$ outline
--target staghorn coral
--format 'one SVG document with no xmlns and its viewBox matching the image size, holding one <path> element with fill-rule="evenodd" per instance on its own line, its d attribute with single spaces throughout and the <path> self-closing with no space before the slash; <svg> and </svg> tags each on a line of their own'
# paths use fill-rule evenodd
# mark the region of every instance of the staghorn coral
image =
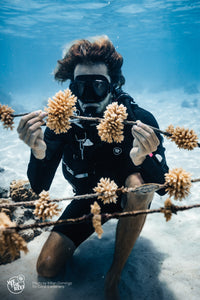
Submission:
<svg viewBox="0 0 200 300">
<path fill-rule="evenodd" d="M 183 127 L 179 127 L 179 126 L 175 128 L 174 127 L 173 125 L 169 125 L 165 132 L 167 132 L 171 134 L 172 135 L 166 138 L 170 139 L 176 143 L 179 148 L 187 149 L 188 150 L 192 150 L 196 147 L 198 146 L 198 138 L 196 134 L 193 130 L 186 129 Z"/>
<path fill-rule="evenodd" d="M 103 233 L 103 230 L 101 224 L 101 214 L 100 216 L 101 209 L 97 202 L 95 201 L 93 205 L 91 205 L 91 213 L 93 214 L 92 223 L 96 233 L 97 233 L 99 239 L 100 239 Z"/>
<path fill-rule="evenodd" d="M 14 111 L 12 108 L 8 107 L 8 105 L 1 105 L 0 103 L 0 119 L 3 123 L 4 128 L 9 129 L 13 130 L 12 129 L 14 128 L 13 123 L 14 125 L 13 119 L 15 118 L 11 115 L 15 112 Z"/>
<path fill-rule="evenodd" d="M 61 209 L 58 209 L 58 204 L 51 202 L 50 201 L 49 192 L 47 191 L 43 191 L 38 195 L 40 196 L 39 200 L 36 200 L 35 203 L 35 207 L 34 214 L 38 217 L 43 219 L 43 221 L 47 218 L 51 218 L 55 215 L 59 215 L 58 214 Z"/>
<path fill-rule="evenodd" d="M 166 191 L 169 193 L 170 197 L 173 196 L 175 200 L 181 200 L 186 197 L 190 193 L 191 181 L 191 174 L 187 172 L 181 168 L 177 168 L 170 170 L 168 174 L 167 172 L 165 175 L 165 182 L 167 185 Z"/>
<path fill-rule="evenodd" d="M 93 205 L 91 205 L 91 213 L 94 215 L 100 214 L 101 210 L 101 209 L 97 202 L 95 201 Z"/>
<path fill-rule="evenodd" d="M 97 198 L 102 200 L 104 204 L 115 203 L 117 202 L 117 196 L 116 192 L 118 188 L 118 187 L 113 180 L 111 180 L 108 178 L 101 178 L 100 181 L 97 186 L 93 190 L 98 193 L 101 193 L 101 195 L 97 196 L 99 197 Z"/>
<path fill-rule="evenodd" d="M 21 180 L 13 180 L 10 184 L 10 197 L 11 197 L 13 201 L 22 201 L 33 200 L 37 198 L 37 196 L 33 191 L 30 186 L 30 184 L 28 180 L 24 180 L 20 179 Z"/>
<path fill-rule="evenodd" d="M 108 105 L 106 110 L 104 113 L 104 118 L 97 127 L 99 136 L 100 136 L 101 140 L 110 143 L 114 142 L 121 143 L 124 139 L 123 131 L 124 127 L 123 121 L 127 118 L 126 108 L 123 104 L 119 105 L 115 102 L 112 102 L 114 103 Z"/>
<path fill-rule="evenodd" d="M 77 97 L 75 97 L 69 89 L 67 89 L 63 91 L 59 91 L 53 98 L 53 100 L 49 98 L 48 104 L 48 108 L 45 108 L 45 111 L 48 112 L 48 116 L 46 125 L 57 134 L 64 133 L 68 131 L 71 127 L 69 119 L 73 114 L 76 108 L 75 107 Z"/>
<path fill-rule="evenodd" d="M 1 246 L 0 250 L 0 254 L 2 257 L 5 253 L 9 253 L 9 256 L 10 254 L 12 260 L 19 256 L 19 252 L 20 250 L 25 252 L 26 253 L 28 252 L 27 245 L 23 238 L 16 232 L 14 230 L 12 231 L 6 231 L 5 229 L 8 227 L 15 226 L 16 224 L 10 220 L 10 219 L 5 213 L 1 212 L 0 215 L 0 242 Z"/>
<path fill-rule="evenodd" d="M 173 205 L 170 198 L 167 198 L 164 204 L 165 208 L 164 211 L 163 209 L 164 215 L 165 217 L 167 222 L 171 219 L 172 213 L 172 209 Z"/>
</svg>

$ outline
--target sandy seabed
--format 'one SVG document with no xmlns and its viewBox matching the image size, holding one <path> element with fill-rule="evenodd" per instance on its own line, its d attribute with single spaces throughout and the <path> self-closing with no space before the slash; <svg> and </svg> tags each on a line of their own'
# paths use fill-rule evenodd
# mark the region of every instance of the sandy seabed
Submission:
<svg viewBox="0 0 200 300">
<path fill-rule="evenodd" d="M 156 300 L 160 299 L 173 300 L 181 300 L 186 299 L 195 300 L 200 299 L 200 226 L 199 209 L 193 209 L 173 215 L 170 221 L 166 222 L 163 214 L 148 215 L 143 231 L 138 239 L 123 271 L 120 284 L 120 290 L 121 298 L 127 300 L 131 299 L 140 300 Z M 28 244 L 29 254 L 21 253 L 21 258 L 9 264 L 0 266 L 0 298 L 5 300 L 16 299 L 28 299 L 32 300 L 39 299 L 57 300 L 66 299 L 80 300 L 84 299 L 95 300 L 104 299 L 103 295 L 104 279 L 111 263 L 114 250 L 116 220 L 111 220 L 103 226 L 104 233 L 101 240 L 94 234 L 76 250 L 65 271 L 54 279 L 45 279 L 37 275 L 35 265 L 41 248 L 49 234 L 47 230 Z M 200 106 L 200 95 L 189 96 L 179 91 L 173 91 L 173 93 L 151 94 L 144 94 L 136 96 L 136 101 L 143 107 L 153 112 L 163 130 L 170 124 L 188 127 L 195 130 L 200 137 L 200 130 L 199 116 Z M 0 187 L 8 187 L 11 180 L 26 178 L 26 170 L 29 159 L 29 148 L 18 139 L 16 131 L 17 121 L 15 130 L 11 132 L 3 129 L 0 124 L 1 141 L 0 146 L 0 166 L 6 170 L 0 174 Z M 181 167 L 192 174 L 192 178 L 200 178 L 199 147 L 192 151 L 180 150 L 172 143 L 165 139 L 166 156 L 170 168 Z M 72 195 L 72 189 L 63 178 L 60 166 L 50 190 L 51 197 L 60 197 Z M 7 282 L 11 277 L 21 275 L 25 276 L 25 289 L 19 294 L 12 294 L 7 287 Z M 190 196 L 181 202 L 176 202 L 177 205 L 185 205 L 200 203 L 200 183 L 195 183 L 192 187 Z M 162 197 L 155 195 L 151 208 L 157 208 L 162 206 L 167 196 Z M 187 100 L 190 105 L 195 97 L 199 99 L 195 106 L 191 105 L 187 107 L 181 103 Z"/>
</svg>

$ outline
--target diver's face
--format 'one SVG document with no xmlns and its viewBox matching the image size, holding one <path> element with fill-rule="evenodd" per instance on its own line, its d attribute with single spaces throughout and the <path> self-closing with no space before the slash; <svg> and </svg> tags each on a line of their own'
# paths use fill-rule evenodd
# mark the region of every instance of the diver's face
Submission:
<svg viewBox="0 0 200 300">
<path fill-rule="evenodd" d="M 107 66 L 103 63 L 98 63 L 89 65 L 83 64 L 79 64 L 75 67 L 74 74 L 74 81 L 78 87 L 78 89 L 82 96 L 78 97 L 78 101 L 81 109 L 85 114 L 90 115 L 102 115 L 106 107 L 111 101 L 111 97 L 110 84 L 111 80 L 109 74 L 108 76 L 108 71 Z"/>
</svg>

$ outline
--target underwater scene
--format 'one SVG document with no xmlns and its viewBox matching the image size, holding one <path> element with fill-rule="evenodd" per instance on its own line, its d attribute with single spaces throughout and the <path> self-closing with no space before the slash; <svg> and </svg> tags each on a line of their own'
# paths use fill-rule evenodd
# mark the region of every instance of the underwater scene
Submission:
<svg viewBox="0 0 200 300">
<path fill-rule="evenodd" d="M 138 1 L 122 0 L 100 1 L 26 0 L 1 0 L 0 7 L 0 183 L 0 298 L 9 300 L 15 297 L 19 299 L 80 300 L 86 298 L 90 300 L 116 299 L 135 300 L 179 300 L 186 299 L 197 300 L 200 296 L 200 217 L 200 159 L 200 48 L 200 2 L 196 0 L 144 0 Z M 92 41 L 99 38 L 110 39 L 116 50 L 123 57 L 122 74 L 126 80 L 121 89 L 131 96 L 137 105 L 153 114 L 159 125 L 169 172 L 165 182 L 169 191 L 163 195 L 155 193 L 150 209 L 158 212 L 149 212 L 144 226 L 127 260 L 120 277 L 118 299 L 115 295 L 108 297 L 104 292 L 106 276 L 112 262 L 115 249 L 115 239 L 118 220 L 114 216 L 101 227 L 99 208 L 92 208 L 90 212 L 97 217 L 92 219 L 95 232 L 77 248 L 62 271 L 52 278 L 48 278 L 38 273 L 36 268 L 38 257 L 57 220 L 74 199 L 76 193 L 73 184 L 63 176 L 63 163 L 59 163 L 58 167 L 49 190 L 42 195 L 39 202 L 35 203 L 38 197 L 31 188 L 27 172 L 31 154 L 30 147 L 19 136 L 20 119 L 35 111 L 46 111 L 41 132 L 56 122 L 48 116 L 59 107 L 59 118 L 67 106 L 66 118 L 73 119 L 75 100 L 67 89 L 71 87 L 70 80 L 56 81 L 54 75 L 58 67 L 57 63 L 63 59 L 71 45 L 81 39 Z M 118 143 L 113 150 L 117 160 L 126 142 L 120 144 L 131 126 L 126 123 L 126 113 L 116 106 L 111 109 L 107 123 L 99 124 L 99 135 L 104 144 Z M 111 202 L 116 203 L 120 185 L 116 186 L 105 179 L 94 192 L 101 193 L 104 188 L 107 193 L 103 200 L 105 205 Z M 149 191 L 157 191 L 159 182 L 150 182 L 150 186 L 139 187 L 138 192 L 141 196 Z M 84 148 L 88 148 L 93 145 L 92 140 L 86 139 L 79 142 L 82 161 Z M 114 132 L 116 125 L 112 126 L 112 115 L 116 112 L 119 131 Z M 34 226 L 35 222 L 50 222 L 49 226 Z M 23 227 L 9 231 L 4 228 L 17 225 Z M 47 202 L 51 199 L 58 199 L 51 208 Z M 66 131 L 58 128 L 56 134 L 67 135 Z M 44 176 L 38 173 L 38 183 L 42 182 Z M 89 194 L 86 183 L 82 190 L 87 192 L 78 194 Z M 123 168 L 123 164 L 119 164 L 119 174 Z M 66 165 L 68 172 L 72 175 L 73 171 Z M 46 215 L 41 212 L 46 204 Z M 81 224 L 89 222 L 86 216 Z M 71 120 L 74 127 L 77 121 Z M 156 128 L 152 127 L 152 131 L 158 132 Z M 177 206 L 183 207 L 179 212 Z M 59 91 L 67 91 L 64 95 Z M 109 177 L 104 169 L 105 177 Z M 70 122 L 64 124 L 70 127 Z"/>
</svg>

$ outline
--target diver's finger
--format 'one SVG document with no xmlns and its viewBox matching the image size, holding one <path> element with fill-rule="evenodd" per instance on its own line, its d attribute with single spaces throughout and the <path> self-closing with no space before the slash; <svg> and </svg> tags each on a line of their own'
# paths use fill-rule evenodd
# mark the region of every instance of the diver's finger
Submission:
<svg viewBox="0 0 200 300">
<path fill-rule="evenodd" d="M 35 123 L 40 122 L 41 122 L 41 123 L 40 127 L 43 123 L 44 125 L 43 117 L 44 119 L 47 115 L 47 113 L 43 112 L 42 111 L 39 115 L 28 120 L 24 126 L 24 129 L 27 130 L 35 124 Z M 39 123 L 38 124 L 39 126 Z"/>
<path fill-rule="evenodd" d="M 27 144 L 32 148 L 34 148 L 35 144 L 37 139 L 40 139 L 42 142 L 43 138 L 41 138 L 42 129 L 40 128 L 39 128 L 33 132 L 29 138 L 29 141 L 28 139 Z"/>
<path fill-rule="evenodd" d="M 135 125 L 144 129 L 142 130 L 148 131 L 146 132 L 152 133 L 153 131 L 154 130 L 150 127 L 148 126 L 150 125 L 145 124 L 139 120 L 136 121 L 137 125 Z"/>
<path fill-rule="evenodd" d="M 147 135 L 144 134 L 143 136 L 142 131 L 141 129 L 136 130 L 138 131 L 134 130 L 133 129 L 134 133 L 133 134 L 135 139 L 137 139 L 137 143 L 138 143 L 144 147 L 146 149 L 150 148 L 150 142 L 149 140 L 150 136 L 149 134 Z"/>
<path fill-rule="evenodd" d="M 151 135 L 149 133 L 144 135 L 143 134 L 142 135 L 140 130 L 138 131 L 135 130 L 133 134 L 135 139 L 137 140 L 137 145 L 138 143 L 142 151 L 144 151 L 144 153 L 148 154 L 157 150 L 158 144 L 158 143 L 153 140 Z"/>
<path fill-rule="evenodd" d="M 20 134 L 27 122 L 32 119 L 38 116 L 39 116 L 40 112 L 41 114 L 41 109 L 40 111 L 36 111 L 28 114 L 22 117 L 17 128 L 17 132 Z"/>
<path fill-rule="evenodd" d="M 148 138 L 149 137 L 150 137 L 153 131 L 152 129 L 147 126 L 144 127 L 142 123 L 140 122 L 138 122 L 137 125 L 133 125 L 132 129 L 132 133 L 133 135 L 135 131 L 136 132 L 140 134 L 140 135 Z"/>
<path fill-rule="evenodd" d="M 32 132 L 44 124 L 43 118 L 46 117 L 47 113 L 43 112 L 38 116 L 32 118 L 27 121 L 23 128 L 19 130 L 19 138 L 24 141 L 25 138 L 26 142 Z M 27 139 L 26 137 L 27 135 Z"/>
<path fill-rule="evenodd" d="M 146 143 L 145 141 L 146 139 L 151 146 L 152 144 L 152 147 L 157 147 L 160 143 L 160 142 L 154 131 L 146 125 L 140 122 L 138 125 L 134 125 L 132 128 L 132 133 L 135 138 L 137 137 L 140 141 L 140 142 L 144 143 L 142 142 Z"/>
<path fill-rule="evenodd" d="M 39 128 L 41 131 L 41 125 L 45 123 L 43 122 L 45 121 L 41 120 L 37 122 L 33 124 L 34 125 L 29 124 L 30 127 L 27 127 L 25 131 L 25 129 L 23 130 L 21 135 L 20 136 L 21 140 L 22 138 L 24 142 L 29 145 L 29 139 L 30 141 L 32 134 L 34 138 L 35 135 L 34 134 Z"/>
<path fill-rule="evenodd" d="M 143 131 L 143 135 L 145 135 L 145 132 L 147 132 L 151 135 L 150 136 L 149 138 L 153 141 L 154 144 L 158 146 L 160 143 L 160 141 L 157 136 L 153 129 L 149 127 L 149 126 L 145 124 L 140 121 L 137 121 L 137 126 L 143 129 L 145 131 L 144 133 Z"/>
</svg>

